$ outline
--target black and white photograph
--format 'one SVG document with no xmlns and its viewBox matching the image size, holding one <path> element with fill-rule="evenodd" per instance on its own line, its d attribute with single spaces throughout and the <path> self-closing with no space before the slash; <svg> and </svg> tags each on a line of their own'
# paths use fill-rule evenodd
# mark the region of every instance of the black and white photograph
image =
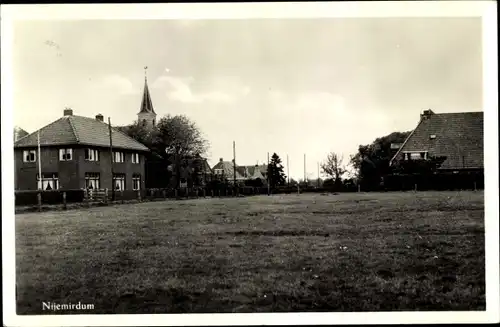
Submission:
<svg viewBox="0 0 500 327">
<path fill-rule="evenodd" d="M 174 325 L 279 324 L 498 322 L 498 94 L 496 1 L 388 2 L 373 2 L 44 5 L 2 5 L 2 198 L 4 326 Z"/>
</svg>

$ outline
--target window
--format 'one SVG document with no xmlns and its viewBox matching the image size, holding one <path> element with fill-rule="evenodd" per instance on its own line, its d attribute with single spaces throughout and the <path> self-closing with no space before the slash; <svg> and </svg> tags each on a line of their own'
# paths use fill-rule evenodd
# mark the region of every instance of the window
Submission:
<svg viewBox="0 0 500 327">
<path fill-rule="evenodd" d="M 85 149 L 85 160 L 92 161 L 99 161 L 99 151 L 94 149 Z"/>
<path fill-rule="evenodd" d="M 42 174 L 42 178 L 40 181 L 39 174 L 37 174 L 37 181 L 38 189 L 47 190 L 55 190 L 59 189 L 58 177 L 58 173 L 44 173 L 46 174 Z"/>
<path fill-rule="evenodd" d="M 140 175 L 133 175 L 133 179 L 132 177 L 133 183 L 133 190 L 140 190 L 141 179 Z"/>
<path fill-rule="evenodd" d="M 121 163 L 123 163 L 125 158 L 124 153 L 122 152 L 114 152 L 114 162 Z"/>
<path fill-rule="evenodd" d="M 405 159 L 406 160 L 426 160 L 428 156 L 428 152 L 427 151 L 423 151 L 421 152 L 410 152 L 404 153 Z"/>
<path fill-rule="evenodd" d="M 60 161 L 67 161 L 72 160 L 72 149 L 60 149 L 59 151 L 59 155 Z"/>
<path fill-rule="evenodd" d="M 115 190 L 121 191 L 119 190 L 125 190 L 125 174 L 114 174 L 113 177 L 113 183 Z"/>
<path fill-rule="evenodd" d="M 214 169 L 214 173 L 217 175 L 222 175 L 223 173 L 223 169 Z"/>
<path fill-rule="evenodd" d="M 435 134 L 431 134 L 430 137 L 430 139 L 435 139 L 436 137 L 436 135 Z"/>
<path fill-rule="evenodd" d="M 137 163 L 135 164 L 139 163 L 139 154 L 137 153 L 133 153 L 132 156 L 132 163 Z"/>
<path fill-rule="evenodd" d="M 26 162 L 35 162 L 36 160 L 36 151 L 34 150 L 27 150 L 23 151 L 23 161 Z"/>
<path fill-rule="evenodd" d="M 93 189 L 96 190 L 96 189 L 100 189 L 100 174 L 98 173 L 85 173 L 85 188 L 89 189 Z"/>
<path fill-rule="evenodd" d="M 417 160 L 422 159 L 421 154 L 422 153 L 412 153 L 411 152 L 410 157 L 413 160 Z"/>
</svg>

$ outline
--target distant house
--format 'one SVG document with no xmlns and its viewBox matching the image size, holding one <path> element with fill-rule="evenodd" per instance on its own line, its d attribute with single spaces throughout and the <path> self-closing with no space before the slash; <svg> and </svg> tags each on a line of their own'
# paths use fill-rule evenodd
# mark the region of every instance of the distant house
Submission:
<svg viewBox="0 0 500 327">
<path fill-rule="evenodd" d="M 390 165 L 402 160 L 425 160 L 433 156 L 444 156 L 446 159 L 439 169 L 442 171 L 463 172 L 468 171 L 482 171 L 484 167 L 483 158 L 483 112 L 442 113 L 438 114 L 429 109 L 424 111 L 417 126 L 406 139 L 402 145 L 397 146 L 398 150 L 390 161 Z"/>
<path fill-rule="evenodd" d="M 182 188 L 202 187 L 211 181 L 213 173 L 207 161 L 207 159 L 200 156 L 188 156 L 181 160 L 179 170 L 175 169 L 175 164 L 168 165 L 168 169 L 171 173 L 170 187 L 176 188 L 178 185 Z M 179 182 L 178 177 L 180 180 Z"/>
<path fill-rule="evenodd" d="M 236 165 L 236 176 L 234 173 L 234 165 L 232 161 L 225 161 L 221 157 L 219 161 L 212 169 L 212 171 L 215 178 L 226 181 L 230 183 L 234 183 L 235 176 L 237 183 L 244 183 L 250 181 L 256 181 L 260 180 L 264 185 L 267 180 L 267 165 L 263 164 L 264 165 L 240 166 Z"/>
<path fill-rule="evenodd" d="M 29 190 L 80 189 L 84 188 L 97 189 L 136 190 L 144 188 L 145 168 L 145 154 L 149 152 L 147 147 L 114 128 L 112 130 L 112 157 L 110 151 L 110 144 L 109 125 L 103 122 L 103 116 L 99 114 L 92 118 L 73 115 L 73 110 L 65 109 L 64 116 L 35 132 L 18 140 L 14 145 L 15 159 L 15 190 Z M 38 134 L 40 143 L 40 158 L 38 154 Z M 39 176 L 39 162 L 41 167 L 41 176 Z"/>
</svg>

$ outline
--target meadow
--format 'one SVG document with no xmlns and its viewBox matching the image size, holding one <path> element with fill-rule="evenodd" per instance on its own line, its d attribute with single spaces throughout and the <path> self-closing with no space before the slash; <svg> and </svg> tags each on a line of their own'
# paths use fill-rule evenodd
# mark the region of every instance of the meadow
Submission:
<svg viewBox="0 0 500 327">
<path fill-rule="evenodd" d="M 42 302 L 94 304 L 94 310 L 85 313 L 141 313 L 272 312 L 485 310 L 484 192 L 423 192 L 314 194 L 259 196 L 236 198 L 210 198 L 175 201 L 171 200 L 16 215 L 16 286 L 18 314 L 59 314 L 84 313 L 71 310 L 54 312 L 42 310 Z"/>
</svg>

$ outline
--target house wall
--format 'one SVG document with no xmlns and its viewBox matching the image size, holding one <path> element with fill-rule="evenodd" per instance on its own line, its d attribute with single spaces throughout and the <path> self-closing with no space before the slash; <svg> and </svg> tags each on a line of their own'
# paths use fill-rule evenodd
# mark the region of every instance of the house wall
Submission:
<svg viewBox="0 0 500 327">
<path fill-rule="evenodd" d="M 69 161 L 59 161 L 59 148 L 53 147 L 41 147 L 41 162 L 42 174 L 53 173 L 58 173 L 59 189 L 80 189 L 85 187 L 85 173 L 90 173 L 92 172 L 100 174 L 100 188 L 112 188 L 111 162 L 109 150 L 105 148 L 95 148 L 99 150 L 99 161 L 89 161 L 85 160 L 85 147 L 73 147 L 73 158 Z M 23 150 L 38 150 L 35 148 L 26 148 L 24 149 L 15 149 L 14 153 L 15 159 L 15 190 L 37 190 L 38 159 L 38 152 L 36 162 L 23 162 Z M 113 163 L 114 173 L 123 173 L 126 175 L 125 180 L 125 187 L 128 191 L 133 189 L 133 174 L 141 174 L 141 189 L 145 188 L 145 156 L 141 153 L 139 159 L 139 164 L 132 163 L 132 158 L 131 154 L 136 152 L 116 149 L 125 153 L 125 163 Z"/>
</svg>

